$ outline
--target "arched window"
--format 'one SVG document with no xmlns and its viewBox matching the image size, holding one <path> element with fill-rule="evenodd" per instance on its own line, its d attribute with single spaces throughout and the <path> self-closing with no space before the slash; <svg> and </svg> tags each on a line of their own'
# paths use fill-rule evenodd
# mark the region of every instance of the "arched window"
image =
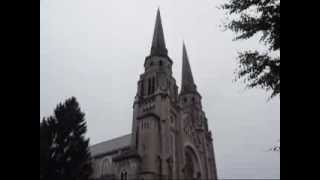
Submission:
<svg viewBox="0 0 320 180">
<path fill-rule="evenodd" d="M 148 95 L 150 95 L 154 93 L 155 89 L 155 77 L 150 77 L 152 78 L 148 78 Z"/>
<path fill-rule="evenodd" d="M 145 121 L 145 127 L 147 130 L 148 126 L 148 121 Z"/>
<path fill-rule="evenodd" d="M 148 95 L 152 94 L 151 93 L 151 78 L 148 78 Z"/>
<path fill-rule="evenodd" d="M 185 157 L 184 174 L 185 179 L 201 179 L 201 172 L 199 164 L 199 161 L 194 151 L 190 147 L 186 147 L 184 154 Z"/>
<path fill-rule="evenodd" d="M 186 160 L 185 158 L 186 163 L 185 168 L 185 177 L 187 178 L 191 178 L 189 179 L 193 178 L 194 172 L 194 167 L 192 159 L 190 155 L 191 154 L 186 153 L 185 156 Z"/>
<path fill-rule="evenodd" d="M 102 161 L 101 172 L 102 175 L 108 174 L 110 170 L 110 163 L 109 159 L 105 158 L 107 159 L 105 159 Z"/>
<path fill-rule="evenodd" d="M 101 175 L 105 175 L 106 171 L 107 164 L 106 166 L 107 162 L 108 164 L 108 159 L 103 159 L 100 165 L 101 170 L 100 171 Z"/>
<path fill-rule="evenodd" d="M 127 180 L 128 179 L 127 176 L 127 172 L 125 170 L 121 172 L 120 175 L 120 179 L 123 180 Z"/>
<path fill-rule="evenodd" d="M 154 93 L 155 89 L 155 77 L 153 77 L 152 80 L 152 92 L 150 93 Z"/>
<path fill-rule="evenodd" d="M 143 80 L 141 81 L 140 94 L 142 96 L 144 96 L 144 81 Z"/>
<path fill-rule="evenodd" d="M 94 176 L 99 176 L 100 175 L 99 172 L 100 165 L 99 167 L 99 162 L 95 161 L 94 160 L 93 166 L 94 164 L 93 172 L 94 170 L 93 174 L 94 172 Z"/>
</svg>

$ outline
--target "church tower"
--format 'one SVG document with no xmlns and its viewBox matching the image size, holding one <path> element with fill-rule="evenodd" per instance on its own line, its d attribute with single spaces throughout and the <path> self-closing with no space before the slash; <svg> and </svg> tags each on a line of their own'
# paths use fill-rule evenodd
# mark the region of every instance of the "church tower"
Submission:
<svg viewBox="0 0 320 180">
<path fill-rule="evenodd" d="M 138 87 L 133 106 L 133 120 L 132 127 L 131 146 L 140 158 L 139 166 L 138 179 L 142 179 L 146 180 L 153 179 L 216 179 L 216 171 L 211 132 L 208 129 L 208 124 L 205 114 L 202 109 L 201 96 L 194 81 L 185 45 L 183 42 L 182 61 L 182 78 L 180 95 L 178 92 L 178 87 L 175 80 L 172 75 L 172 68 L 173 62 L 168 55 L 163 30 L 159 9 L 158 8 L 156 19 L 151 48 L 150 55 L 145 58 L 144 67 L 144 71 L 140 76 L 138 83 Z"/>
<path fill-rule="evenodd" d="M 202 98 L 197 89 L 197 87 L 194 81 L 185 45 L 183 42 L 182 65 L 182 77 L 181 90 L 179 96 L 180 118 L 181 128 L 180 137 L 181 137 L 180 141 L 183 148 L 182 168 L 183 174 L 183 178 L 186 179 L 190 178 L 193 179 L 217 179 L 217 176 L 215 162 L 211 132 L 209 131 L 207 119 L 203 110 L 201 100 Z"/>
<path fill-rule="evenodd" d="M 168 55 L 161 20 L 159 8 L 157 14 L 150 55 L 145 58 L 144 67 L 144 73 L 140 75 L 140 78 L 138 82 L 138 88 L 133 107 L 132 142 L 132 146 L 136 149 L 141 158 L 139 177 L 141 179 L 166 179 L 173 176 L 172 166 L 173 150 L 169 143 L 174 138 L 171 132 L 172 124 L 175 124 L 178 118 L 177 104 L 178 100 L 178 88 L 175 80 L 172 76 L 172 67 L 173 63 Z"/>
<path fill-rule="evenodd" d="M 182 179 L 199 180 L 217 180 L 217 174 L 214 154 L 212 133 L 208 128 L 208 121 L 202 107 L 202 98 L 197 88 L 192 72 L 185 44 L 183 42 L 182 53 L 182 77 L 180 93 L 178 95 L 178 87 L 172 73 L 173 62 L 168 55 L 159 9 L 158 8 L 156 19 L 150 53 L 145 59 L 144 64 L 144 71 L 140 76 L 137 85 L 137 91 L 134 100 L 133 106 L 132 129 L 131 133 L 117 138 L 94 145 L 90 148 L 93 159 L 94 172 L 92 178 L 96 180 L 114 179 L 115 180 L 178 180 Z"/>
</svg>

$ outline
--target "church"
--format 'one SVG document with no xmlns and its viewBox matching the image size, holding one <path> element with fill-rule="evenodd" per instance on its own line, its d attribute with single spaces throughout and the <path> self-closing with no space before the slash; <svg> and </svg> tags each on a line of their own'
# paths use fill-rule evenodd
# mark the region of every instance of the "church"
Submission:
<svg viewBox="0 0 320 180">
<path fill-rule="evenodd" d="M 180 92 L 178 94 L 178 87 L 176 81 L 172 75 L 172 68 L 173 62 L 168 55 L 161 20 L 159 8 L 158 8 L 150 54 L 145 58 L 144 65 L 144 71 L 139 77 L 137 84 L 137 91 L 134 99 L 133 106 L 132 129 L 131 133 L 117 138 L 96 144 L 90 147 L 91 154 L 93 159 L 93 173 L 92 178 L 96 180 L 161 180 L 180 179 L 201 180 L 199 179 L 213 180 L 217 180 L 217 172 L 216 168 L 212 134 L 208 127 L 208 121 L 202 107 L 202 97 L 198 91 L 194 81 L 185 45 L 183 42 L 182 55 L 182 79 Z"/>
</svg>

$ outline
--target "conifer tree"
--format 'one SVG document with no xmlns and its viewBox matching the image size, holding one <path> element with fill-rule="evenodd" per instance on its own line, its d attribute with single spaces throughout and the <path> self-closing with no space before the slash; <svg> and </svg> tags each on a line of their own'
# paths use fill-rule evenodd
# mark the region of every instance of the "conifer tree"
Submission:
<svg viewBox="0 0 320 180">
<path fill-rule="evenodd" d="M 89 150 L 89 139 L 84 138 L 87 130 L 84 114 L 80 109 L 79 105 L 75 97 L 72 98 L 68 99 L 63 103 L 58 104 L 54 111 L 54 115 L 43 119 L 40 125 L 40 179 L 47 180 L 88 180 L 92 172 L 91 161 L 91 156 Z"/>
</svg>

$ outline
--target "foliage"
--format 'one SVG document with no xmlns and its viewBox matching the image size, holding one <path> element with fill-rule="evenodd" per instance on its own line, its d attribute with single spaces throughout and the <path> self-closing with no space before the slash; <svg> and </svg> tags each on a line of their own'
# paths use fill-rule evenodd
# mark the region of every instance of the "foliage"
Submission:
<svg viewBox="0 0 320 180">
<path fill-rule="evenodd" d="M 249 88 L 258 87 L 263 89 L 272 91 L 271 98 L 280 94 L 280 0 L 229 0 L 229 2 L 222 5 L 222 9 L 226 10 L 229 16 L 234 16 L 233 20 L 225 24 L 225 28 L 234 31 L 237 35 L 234 40 L 247 39 L 260 34 L 260 42 L 263 42 L 268 48 L 268 52 L 261 52 L 249 50 L 250 51 L 240 52 L 238 56 L 239 64 L 237 72 L 236 80 L 243 79 Z M 279 54 L 279 55 L 270 55 L 275 52 Z"/>
<path fill-rule="evenodd" d="M 273 146 L 271 149 L 270 147 L 270 151 L 280 152 L 280 140 L 279 138 L 278 144 Z"/>
<path fill-rule="evenodd" d="M 73 96 L 72 98 L 68 99 L 62 104 L 58 104 L 54 111 L 54 115 L 47 118 L 44 118 L 40 124 L 40 179 L 47 180 L 88 180 L 92 172 L 91 161 L 91 157 L 88 146 L 90 141 L 84 137 L 87 129 L 84 114 L 80 109 L 79 104 Z"/>
</svg>

